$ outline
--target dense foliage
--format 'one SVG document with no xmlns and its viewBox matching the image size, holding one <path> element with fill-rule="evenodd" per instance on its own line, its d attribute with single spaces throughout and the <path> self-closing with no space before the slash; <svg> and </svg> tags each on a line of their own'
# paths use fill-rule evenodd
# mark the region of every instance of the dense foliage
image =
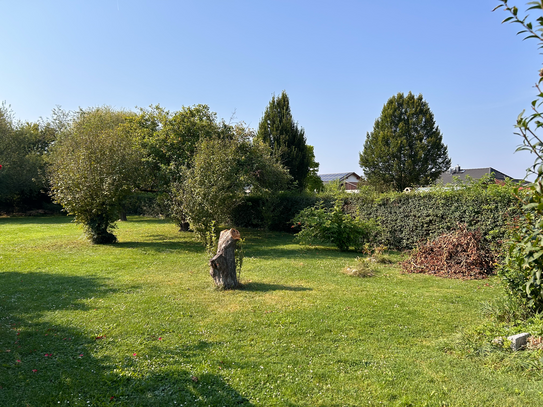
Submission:
<svg viewBox="0 0 543 407">
<path fill-rule="evenodd" d="M 310 145 L 307 145 L 309 160 L 309 171 L 308 175 L 306 179 L 306 188 L 308 191 L 315 192 L 321 191 L 324 187 L 322 179 L 319 177 L 318 172 L 320 164 L 316 161 L 314 151 L 314 146 Z"/>
<path fill-rule="evenodd" d="M 290 179 L 288 173 L 277 161 L 267 145 L 257 140 L 252 141 L 252 133 L 241 125 L 231 128 L 228 137 L 218 137 L 202 139 L 197 145 L 196 152 L 190 166 L 183 169 L 181 181 L 175 184 L 173 190 L 173 215 L 178 218 L 182 217 L 188 220 L 191 227 L 202 242 L 209 248 L 213 246 L 216 234 L 215 228 L 222 224 L 232 224 L 232 211 L 242 202 L 248 193 L 266 197 L 285 187 Z"/>
<path fill-rule="evenodd" d="M 448 157 L 447 148 L 443 143 L 441 133 L 435 122 L 433 114 L 427 103 L 420 94 L 416 97 L 411 92 L 405 97 L 403 92 L 391 97 L 383 107 L 380 117 L 376 120 L 372 131 L 367 134 L 363 151 L 360 155 L 360 164 L 367 180 L 370 184 L 384 189 L 393 189 L 400 192 L 407 187 L 430 185 L 445 171 L 449 168 L 451 163 Z"/>
<path fill-rule="evenodd" d="M 378 240 L 382 244 L 394 249 L 402 250 L 414 248 L 419 243 L 436 237 L 457 228 L 458 224 L 465 224 L 469 230 L 479 229 L 487 241 L 499 243 L 505 235 L 507 220 L 519 215 L 518 199 L 514 195 L 514 186 L 508 184 L 503 186 L 482 181 L 459 184 L 452 188 L 438 187 L 422 192 L 377 194 L 363 188 L 360 194 L 354 194 L 349 198 L 351 204 L 350 211 L 357 212 L 364 218 L 377 219 L 381 229 Z"/>
<path fill-rule="evenodd" d="M 511 230 L 507 254 L 502 269 L 501 274 L 511 297 L 527 307 L 531 311 L 537 313 L 543 312 L 543 158 L 543 139 L 538 134 L 543 124 L 543 113 L 539 110 L 543 100 L 543 95 L 540 85 L 543 80 L 543 70 L 541 70 L 539 80 L 536 86 L 538 94 L 531 104 L 532 108 L 532 114 L 525 116 L 523 111 L 518 117 L 516 126 L 518 130 L 517 134 L 522 137 L 522 144 L 517 150 L 527 150 L 534 154 L 536 158 L 532 167 L 528 169 L 536 178 L 532 184 L 522 192 L 517 189 L 517 194 L 523 200 L 523 213 L 518 222 Z M 535 1 L 529 2 L 527 11 L 536 10 L 539 14 L 534 27 L 532 22 L 527 21 L 527 16 L 521 18 L 518 14 L 518 8 L 514 6 L 509 6 L 506 0 L 502 0 L 500 5 L 495 8 L 503 8 L 511 14 L 503 22 L 511 22 L 520 24 L 523 28 L 518 34 L 524 34 L 526 39 L 536 39 L 543 47 L 543 1 Z"/>
<path fill-rule="evenodd" d="M 325 242 L 334 244 L 342 251 L 346 251 L 353 247 L 356 251 L 361 251 L 365 244 L 369 243 L 378 230 L 377 226 L 374 220 L 363 220 L 359 217 L 344 213 L 343 209 L 344 199 L 337 199 L 332 208 L 327 208 L 321 201 L 314 206 L 310 207 L 303 210 L 294 218 L 292 227 L 301 229 L 296 235 L 296 240 L 303 244 L 313 244 L 321 242 Z"/>
<path fill-rule="evenodd" d="M 257 138 L 270 146 L 274 154 L 288 170 L 292 178 L 294 185 L 300 190 L 304 189 L 307 185 L 307 178 L 310 173 L 310 166 L 318 165 L 314 160 L 314 156 L 306 144 L 305 131 L 293 119 L 287 94 L 284 90 L 279 97 L 273 96 L 259 124 Z"/>
<path fill-rule="evenodd" d="M 45 156 L 50 145 L 54 142 L 56 135 L 56 130 L 51 123 L 19 123 L 14 120 L 11 112 L 6 105 L 1 105 L 0 110 L 0 163 L 2 167 L 0 174 L 0 211 L 26 211 L 32 209 L 41 209 L 44 204 L 50 203 L 50 199 L 43 191 L 47 189 L 47 183 L 44 176 Z"/>
<path fill-rule="evenodd" d="M 188 107 L 183 106 L 180 111 L 172 112 L 158 105 L 145 109 L 141 109 L 137 114 L 128 116 L 122 126 L 123 130 L 138 140 L 142 151 L 148 172 L 148 178 L 144 186 L 151 190 L 169 192 L 171 183 L 179 180 L 180 173 L 179 168 L 189 166 L 196 151 L 196 147 L 200 140 L 218 136 L 222 123 L 217 120 L 216 113 L 212 112 L 207 105 L 196 105 Z"/>
<path fill-rule="evenodd" d="M 69 126 L 58 138 L 49 156 L 48 172 L 51 185 L 51 192 L 55 201 L 63 206 L 68 213 L 75 215 L 76 221 L 84 225 L 86 233 L 91 241 L 98 244 L 115 243 L 116 237 L 110 232 L 119 218 L 124 200 L 139 182 L 141 157 L 130 134 L 120 130 L 120 126 L 125 120 L 126 112 L 116 111 L 108 107 L 98 107 L 76 112 Z"/>
<path fill-rule="evenodd" d="M 291 191 L 286 191 L 281 193 L 265 196 L 260 196 L 253 194 L 246 196 L 241 204 L 232 211 L 233 224 L 239 227 L 264 228 L 270 230 L 277 231 L 292 232 L 292 220 L 299 212 L 308 207 L 314 206 L 317 202 L 321 200 L 325 202 L 329 207 L 335 198 L 331 195 L 318 195 L 306 193 L 298 193 Z"/>
</svg>

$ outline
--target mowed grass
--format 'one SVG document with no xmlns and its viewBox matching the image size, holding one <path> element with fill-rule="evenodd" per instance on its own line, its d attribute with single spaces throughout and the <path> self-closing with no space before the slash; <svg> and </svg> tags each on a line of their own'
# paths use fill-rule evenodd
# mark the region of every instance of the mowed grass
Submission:
<svg viewBox="0 0 543 407">
<path fill-rule="evenodd" d="M 403 406 L 514 406 L 543 405 L 541 378 L 487 367 L 479 360 L 448 353 L 442 344 L 462 330 L 481 323 L 481 303 L 499 294 L 498 280 L 474 281 L 448 280 L 429 276 L 401 274 L 397 266 L 382 265 L 374 277 L 365 278 L 350 277 L 341 272 L 344 267 L 355 262 L 356 253 L 342 253 L 331 247 L 300 248 L 289 235 L 242 229 L 246 243 L 242 290 L 220 291 L 213 287 L 204 251 L 190 233 L 180 233 L 170 221 L 134 217 L 120 224 L 116 233 L 121 243 L 107 246 L 90 245 L 79 227 L 65 217 L 47 218 L 0 218 L 0 406 L 175 406 L 355 406 L 378 405 Z"/>
</svg>

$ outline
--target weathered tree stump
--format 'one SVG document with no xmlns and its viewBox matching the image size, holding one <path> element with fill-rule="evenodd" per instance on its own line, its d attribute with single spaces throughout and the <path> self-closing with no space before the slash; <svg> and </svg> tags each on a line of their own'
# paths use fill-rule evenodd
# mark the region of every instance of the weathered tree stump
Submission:
<svg viewBox="0 0 543 407">
<path fill-rule="evenodd" d="M 214 280 L 215 284 L 220 287 L 226 289 L 236 288 L 239 284 L 237 279 L 235 255 L 236 241 L 240 239 L 240 233 L 235 229 L 226 229 L 221 232 L 219 239 L 217 254 L 211 259 L 209 263 L 211 267 L 210 274 Z"/>
</svg>

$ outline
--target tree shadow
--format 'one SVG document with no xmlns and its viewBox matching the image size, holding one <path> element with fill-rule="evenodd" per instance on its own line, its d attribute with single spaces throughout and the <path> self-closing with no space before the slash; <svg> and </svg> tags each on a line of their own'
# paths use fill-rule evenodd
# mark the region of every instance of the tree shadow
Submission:
<svg viewBox="0 0 543 407">
<path fill-rule="evenodd" d="M 74 219 L 73 216 L 68 216 L 56 215 L 54 216 L 26 217 L 10 217 L 0 218 L 0 224 L 5 223 L 16 223 L 28 225 L 33 224 L 41 224 L 39 225 L 48 224 L 61 224 L 72 223 Z"/>
<path fill-rule="evenodd" d="M 254 282 L 250 282 L 248 283 L 243 283 L 240 289 L 242 290 L 256 292 L 282 291 L 312 291 L 312 288 L 297 286 L 287 286 L 279 284 L 273 284 Z"/>
<path fill-rule="evenodd" d="M 146 250 L 156 252 L 163 252 L 174 251 L 196 253 L 204 253 L 204 249 L 202 245 L 196 241 L 192 242 L 173 240 L 171 238 L 167 238 L 167 240 L 148 241 L 144 242 L 126 241 L 116 242 L 113 247 L 124 249 L 135 249 L 144 251 Z M 159 236 L 154 236 L 153 238 L 159 239 Z"/>
<path fill-rule="evenodd" d="M 117 340 L 99 336 L 77 326 L 77 321 L 95 318 L 94 308 L 88 306 L 89 300 L 103 298 L 118 291 L 107 278 L 58 275 L 45 272 L 5 272 L 0 273 L 0 406 L 42 406 L 57 405 L 88 406 L 117 405 L 126 406 L 205 405 L 252 406 L 249 402 L 223 380 L 222 376 L 206 373 L 195 377 L 189 370 L 171 362 L 174 355 L 158 348 L 150 347 L 146 348 L 147 358 L 139 358 L 128 351 L 124 358 L 117 356 L 113 358 L 105 356 L 101 349 L 120 346 Z M 200 341 L 174 350 L 178 356 L 198 355 L 217 344 Z"/>
<path fill-rule="evenodd" d="M 267 244 L 263 247 L 256 247 L 253 245 L 244 248 L 246 258 L 247 257 L 252 257 L 267 260 L 280 259 L 284 260 L 293 259 L 297 260 L 306 258 L 315 259 L 329 259 L 336 258 L 341 259 L 350 258 L 354 259 L 358 256 L 362 256 L 360 252 L 350 251 L 343 252 L 335 247 L 322 245 L 314 246 L 295 246 L 291 248 L 280 247 L 280 245 L 274 247 Z"/>
<path fill-rule="evenodd" d="M 293 235 L 283 232 L 274 232 L 248 229 L 244 229 L 242 236 L 245 239 L 244 246 L 245 257 L 253 257 L 261 259 L 296 259 L 305 258 L 320 259 L 341 258 L 350 257 L 355 258 L 361 254 L 354 251 L 342 252 L 332 244 L 305 245 L 301 245 L 295 242 Z"/>
</svg>

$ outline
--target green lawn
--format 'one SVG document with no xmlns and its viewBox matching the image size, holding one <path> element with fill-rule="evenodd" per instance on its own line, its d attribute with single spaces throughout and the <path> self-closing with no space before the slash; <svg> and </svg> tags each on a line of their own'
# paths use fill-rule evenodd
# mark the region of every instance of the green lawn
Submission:
<svg viewBox="0 0 543 407">
<path fill-rule="evenodd" d="M 481 303 L 499 294 L 498 280 L 476 281 L 448 280 L 429 276 L 401 274 L 397 266 L 382 266 L 373 278 L 349 277 L 340 271 L 357 257 L 355 253 L 342 253 L 331 247 L 303 248 L 293 243 L 291 235 L 244 230 L 246 253 L 242 275 L 244 290 L 220 291 L 213 288 L 204 250 L 189 233 L 180 233 L 170 221 L 131 217 L 116 230 L 120 243 L 109 246 L 93 246 L 84 239 L 81 229 L 67 217 L 47 218 L 0 218 L 0 406 L 92 406 L 109 405 L 140 406 L 206 405 L 213 406 L 355 406 L 378 405 L 403 406 L 543 406 L 543 386 L 540 376 L 488 366 L 481 358 L 465 357 L 443 345 L 460 331 L 482 323 Z"/>
</svg>

